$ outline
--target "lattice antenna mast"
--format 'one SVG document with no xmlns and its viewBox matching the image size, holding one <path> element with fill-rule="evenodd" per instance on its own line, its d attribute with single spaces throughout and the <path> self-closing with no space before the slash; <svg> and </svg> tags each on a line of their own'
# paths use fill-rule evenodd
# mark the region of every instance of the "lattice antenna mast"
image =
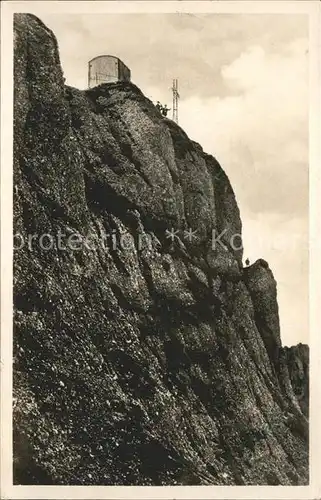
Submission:
<svg viewBox="0 0 321 500">
<path fill-rule="evenodd" d="M 178 100 L 180 96 L 179 97 L 178 88 L 178 79 L 173 79 L 173 84 L 172 88 L 173 98 L 172 118 L 177 124 L 178 122 Z"/>
</svg>

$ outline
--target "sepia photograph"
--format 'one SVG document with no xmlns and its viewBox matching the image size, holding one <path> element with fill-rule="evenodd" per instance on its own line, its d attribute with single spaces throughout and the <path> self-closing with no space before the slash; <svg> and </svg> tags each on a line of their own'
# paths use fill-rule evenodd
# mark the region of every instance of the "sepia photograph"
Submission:
<svg viewBox="0 0 321 500">
<path fill-rule="evenodd" d="M 314 125 L 311 107 L 319 112 L 311 85 L 317 82 L 313 17 L 320 13 L 315 2 L 287 2 L 290 11 L 271 6 L 280 2 L 247 2 L 242 10 L 242 2 L 6 2 L 2 12 L 3 63 L 2 111 L 1 220 L 7 219 L 2 234 L 3 275 L 1 320 L 2 406 L 2 436 L 7 447 L 0 481 L 11 479 L 11 491 L 0 498 L 65 498 L 58 487 L 70 487 L 69 498 L 80 498 L 71 487 L 83 486 L 84 498 L 156 498 L 151 488 L 135 496 L 136 487 L 157 487 L 157 498 L 227 498 L 229 487 L 290 487 L 287 498 L 317 498 L 311 455 L 320 435 L 312 433 L 313 392 L 310 379 L 320 376 L 318 337 L 312 322 L 313 298 L 311 275 L 317 276 L 311 230 L 315 210 L 311 186 L 316 190 Z M 282 498 L 282 488 L 272 489 L 264 498 Z M 56 487 L 48 497 L 32 487 Z M 311 371 L 312 345 L 316 371 Z M 133 487 L 118 492 L 107 487 Z M 95 486 L 104 487 L 97 497 Z"/>
</svg>

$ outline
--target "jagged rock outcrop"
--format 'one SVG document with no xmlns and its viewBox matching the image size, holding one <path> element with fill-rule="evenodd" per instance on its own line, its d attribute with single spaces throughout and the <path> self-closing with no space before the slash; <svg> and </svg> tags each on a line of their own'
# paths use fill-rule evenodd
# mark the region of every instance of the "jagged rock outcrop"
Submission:
<svg viewBox="0 0 321 500">
<path fill-rule="evenodd" d="M 14 262 L 14 481 L 25 484 L 134 484 L 139 485 L 210 484 L 308 484 L 308 424 L 306 414 L 308 362 L 308 347 L 281 348 L 275 280 L 266 262 L 262 260 L 243 270 L 240 215 L 231 186 L 220 165 L 170 120 L 161 117 L 151 102 L 131 83 L 106 84 L 84 92 L 65 86 L 55 37 L 36 17 L 17 13 L 15 19 L 14 204 L 15 255 Z"/>
<path fill-rule="evenodd" d="M 287 364 L 292 387 L 302 410 L 307 417 L 309 413 L 309 351 L 308 346 L 300 343 L 299 345 L 288 347 L 283 347 L 286 363 Z"/>
</svg>

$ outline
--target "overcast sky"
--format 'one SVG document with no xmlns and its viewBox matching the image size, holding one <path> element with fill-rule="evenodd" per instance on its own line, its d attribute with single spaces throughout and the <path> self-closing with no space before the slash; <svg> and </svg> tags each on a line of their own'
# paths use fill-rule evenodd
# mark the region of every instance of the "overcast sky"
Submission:
<svg viewBox="0 0 321 500">
<path fill-rule="evenodd" d="M 90 15 L 42 14 L 41 18 L 56 34 L 67 84 L 80 88 L 87 88 L 87 61 L 100 54 L 117 55 L 131 68 L 133 82 L 150 98 L 171 105 L 171 86 L 173 78 L 178 78 L 181 98 L 179 105 L 179 122 L 191 138 L 201 144 L 205 151 L 214 155 L 220 162 L 230 178 L 241 211 L 244 241 L 244 258 L 249 257 L 251 262 L 262 257 L 268 261 L 278 283 L 278 294 L 283 344 L 287 345 L 308 341 L 308 20 L 306 15 L 284 14 L 213 14 L 209 15 L 193 14 L 114 14 Z"/>
</svg>

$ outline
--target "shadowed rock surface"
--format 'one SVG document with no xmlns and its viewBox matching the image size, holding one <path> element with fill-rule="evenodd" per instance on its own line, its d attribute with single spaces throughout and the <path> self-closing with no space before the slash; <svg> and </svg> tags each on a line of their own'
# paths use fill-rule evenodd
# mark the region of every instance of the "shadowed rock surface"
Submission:
<svg viewBox="0 0 321 500">
<path fill-rule="evenodd" d="M 15 20 L 14 201 L 14 232 L 18 234 L 14 259 L 14 482 L 23 484 L 124 485 L 157 485 L 308 484 L 308 346 L 283 348 L 281 344 L 275 281 L 266 261 L 260 260 L 244 270 L 242 264 L 240 213 L 229 180 L 216 160 L 191 141 L 179 126 L 162 116 L 136 86 L 130 83 L 105 84 L 84 92 L 65 86 L 55 36 L 33 15 L 17 14 Z M 169 232 L 178 231 L 171 242 Z"/>
<path fill-rule="evenodd" d="M 307 416 L 309 415 L 309 350 L 308 346 L 301 343 L 295 346 L 287 347 L 283 348 L 291 382 L 294 392 L 298 400 L 303 413 Z"/>
</svg>

